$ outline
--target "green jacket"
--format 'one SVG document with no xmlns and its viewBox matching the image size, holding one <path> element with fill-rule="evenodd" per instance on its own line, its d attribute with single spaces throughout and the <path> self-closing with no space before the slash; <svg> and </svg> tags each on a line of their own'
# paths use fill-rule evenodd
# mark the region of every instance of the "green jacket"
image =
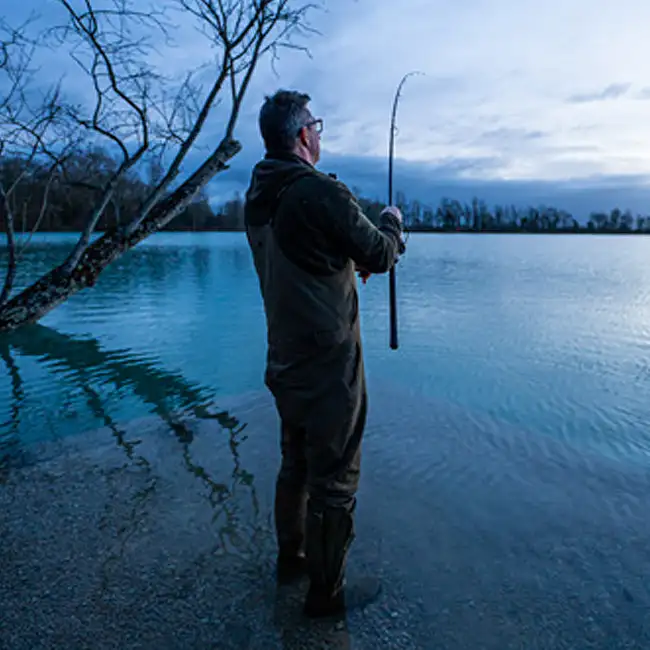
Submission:
<svg viewBox="0 0 650 650">
<path fill-rule="evenodd" d="M 377 227 L 366 217 L 352 194 L 344 184 L 319 171 L 299 157 L 291 154 L 268 155 L 253 168 L 250 185 L 246 193 L 245 216 L 246 231 L 259 281 L 267 320 L 269 363 L 286 363 L 293 355 L 300 356 L 304 351 L 335 346 L 351 336 L 359 338 L 359 312 L 355 263 L 375 274 L 388 272 L 404 249 L 399 221 L 391 215 L 384 215 Z"/>
</svg>

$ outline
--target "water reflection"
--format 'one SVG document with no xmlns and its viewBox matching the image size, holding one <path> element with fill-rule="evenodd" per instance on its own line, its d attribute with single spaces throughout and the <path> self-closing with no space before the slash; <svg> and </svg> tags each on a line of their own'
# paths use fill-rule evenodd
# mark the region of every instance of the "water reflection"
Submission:
<svg viewBox="0 0 650 650">
<path fill-rule="evenodd" d="M 214 510 L 213 521 L 216 526 L 221 547 L 243 548 L 245 538 L 237 527 L 239 508 L 237 502 L 242 499 L 241 488 L 248 493 L 255 519 L 261 516 L 253 474 L 242 467 L 239 448 L 246 439 L 242 434 L 247 426 L 227 411 L 215 409 L 214 396 L 208 388 L 188 381 L 179 373 L 164 370 L 123 350 L 107 352 L 96 339 L 78 339 L 41 325 L 33 325 L 3 337 L 0 353 L 11 376 L 13 396 L 11 418 L 1 449 L 5 473 L 16 463 L 21 447 L 17 433 L 24 401 L 23 381 L 13 356 L 13 352 L 56 366 L 59 375 L 69 387 L 82 393 L 88 408 L 95 418 L 111 431 L 116 443 L 130 463 L 150 474 L 153 466 L 145 454 L 137 452 L 140 440 L 132 438 L 128 425 L 120 425 L 111 414 L 106 399 L 97 387 L 110 390 L 127 388 L 154 412 L 175 435 L 181 446 L 181 455 L 185 470 L 208 488 L 207 501 Z M 194 421 L 215 421 L 226 436 L 232 466 L 230 482 L 219 482 L 192 454 Z M 138 502 L 155 491 L 155 476 L 146 490 L 135 495 Z M 255 547 L 260 531 L 255 527 L 246 541 Z"/>
<path fill-rule="evenodd" d="M 11 378 L 12 396 L 11 419 L 3 451 L 6 480 L 19 471 L 22 446 L 18 429 L 25 403 L 25 385 L 14 356 L 37 359 L 54 367 L 68 390 L 76 390 L 95 419 L 110 433 L 120 454 L 117 462 L 100 467 L 108 496 L 95 520 L 107 550 L 96 558 L 93 570 L 98 575 L 97 597 L 107 602 L 125 589 L 124 576 L 137 555 L 137 548 L 153 543 L 150 553 L 167 552 L 164 540 L 152 540 L 151 532 L 165 515 L 160 506 L 168 500 L 170 484 L 180 502 L 191 509 L 197 496 L 212 512 L 209 521 L 213 542 L 206 545 L 204 536 L 185 569 L 169 569 L 163 561 L 154 571 L 162 581 L 173 575 L 173 588 L 156 594 L 174 603 L 196 587 L 196 572 L 212 573 L 220 555 L 245 560 L 241 584 L 245 584 L 244 572 L 255 574 L 253 582 L 259 594 L 241 594 L 252 603 L 263 598 L 264 586 L 269 584 L 272 535 L 268 516 L 260 504 L 254 474 L 247 468 L 242 456 L 247 424 L 227 410 L 216 408 L 213 394 L 207 387 L 187 381 L 181 374 L 157 367 L 124 350 L 105 350 L 96 339 L 78 339 L 38 324 L 2 338 L 0 354 Z M 346 624 L 319 624 L 305 627 L 300 617 L 303 592 L 294 590 L 275 592 L 272 622 L 283 648 L 295 650 L 325 643 L 330 648 L 350 648 L 350 638 Z M 114 388 L 130 391 L 157 416 L 156 420 L 165 430 L 173 433 L 173 446 L 159 445 L 163 432 L 159 426 L 135 426 L 113 416 L 108 396 Z M 93 491 L 93 478 L 86 479 L 85 471 L 64 479 L 76 483 L 81 493 Z M 220 470 L 225 459 L 206 454 L 206 444 L 228 451 L 226 476 Z M 84 496 L 63 506 L 69 508 L 85 507 Z M 213 439 L 215 422 L 224 445 Z M 102 445 L 99 431 L 90 444 Z M 186 479 L 173 473 L 180 466 Z M 187 492 L 188 479 L 195 487 L 192 493 Z M 199 529 L 187 534 L 201 536 Z"/>
<path fill-rule="evenodd" d="M 11 413 L 9 422 L 3 424 L 2 429 L 6 430 L 0 441 L 0 482 L 6 479 L 6 474 L 11 460 L 17 458 L 20 453 L 20 440 L 19 435 L 20 417 L 25 395 L 23 388 L 23 381 L 19 369 L 12 356 L 9 347 L 5 342 L 0 341 L 0 355 L 7 369 L 11 382 Z"/>
<path fill-rule="evenodd" d="M 188 381 L 178 372 L 168 371 L 140 358 L 127 349 L 105 350 L 96 338 L 76 338 L 42 325 L 32 325 L 6 335 L 3 339 L 5 348 L 13 348 L 22 355 L 33 358 L 58 370 L 61 378 L 71 380 L 73 386 L 85 381 L 97 382 L 103 387 L 120 389 L 128 388 L 146 404 L 154 407 L 154 412 L 162 417 L 177 408 L 196 408 L 211 401 L 212 393 L 208 388 Z"/>
</svg>

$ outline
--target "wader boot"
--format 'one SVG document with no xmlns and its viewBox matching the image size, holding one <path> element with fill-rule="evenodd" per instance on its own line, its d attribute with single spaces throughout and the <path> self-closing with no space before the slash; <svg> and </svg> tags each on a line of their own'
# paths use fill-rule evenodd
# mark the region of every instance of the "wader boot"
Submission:
<svg viewBox="0 0 650 650">
<path fill-rule="evenodd" d="M 345 576 L 346 562 L 350 546 L 355 536 L 354 532 L 353 513 L 344 508 L 325 508 L 318 512 L 308 509 L 306 535 L 306 544 L 308 568 L 310 583 L 304 606 L 304 615 L 311 618 L 342 617 L 348 610 L 368 605 L 376 599 L 380 592 L 380 584 L 378 579 L 369 577 L 346 583 Z"/>
<path fill-rule="evenodd" d="M 286 585 L 296 582 L 306 575 L 307 569 L 304 545 L 304 537 L 307 497 L 304 489 L 278 481 L 276 485 L 275 506 L 275 521 L 278 546 L 277 571 L 277 582 L 281 585 Z"/>
</svg>

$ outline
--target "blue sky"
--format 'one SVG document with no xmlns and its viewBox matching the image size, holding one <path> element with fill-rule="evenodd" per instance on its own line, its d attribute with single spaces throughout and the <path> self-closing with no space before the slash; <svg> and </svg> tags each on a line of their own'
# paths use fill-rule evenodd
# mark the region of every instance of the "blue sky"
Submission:
<svg viewBox="0 0 650 650">
<path fill-rule="evenodd" d="M 434 205 L 442 195 L 467 201 L 474 193 L 490 202 L 549 203 L 583 216 L 590 210 L 618 207 L 650 212 L 650 120 L 650 74 L 644 64 L 650 54 L 647 27 L 650 22 L 650 2 L 642 0 L 424 0 L 327 0 L 326 9 L 312 12 L 311 22 L 321 33 L 300 41 L 309 46 L 311 57 L 297 51 L 284 51 L 274 73 L 267 58 L 261 65 L 250 88 L 236 134 L 245 146 L 228 171 L 209 184 L 209 196 L 216 202 L 246 187 L 251 167 L 263 152 L 255 120 L 263 97 L 281 87 L 303 90 L 313 96 L 312 111 L 325 119 L 321 168 L 334 172 L 367 195 L 385 200 L 389 117 L 393 95 L 402 75 L 417 68 L 426 75 L 409 79 L 400 105 L 395 173 L 396 187 L 412 197 Z M 175 35 L 179 45 L 159 59 L 168 73 L 182 74 L 213 55 L 183 20 Z M 216 112 L 203 141 L 208 144 L 220 137 L 220 111 Z"/>
</svg>

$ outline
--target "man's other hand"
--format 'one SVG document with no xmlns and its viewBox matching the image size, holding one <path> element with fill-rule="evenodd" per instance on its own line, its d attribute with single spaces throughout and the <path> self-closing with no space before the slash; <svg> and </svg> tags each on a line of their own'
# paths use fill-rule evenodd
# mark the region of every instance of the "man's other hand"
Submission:
<svg viewBox="0 0 650 650">
<path fill-rule="evenodd" d="M 381 214 L 390 214 L 396 218 L 402 225 L 403 222 L 403 218 L 402 214 L 400 210 L 397 206 L 388 206 L 383 209 Z"/>
</svg>

